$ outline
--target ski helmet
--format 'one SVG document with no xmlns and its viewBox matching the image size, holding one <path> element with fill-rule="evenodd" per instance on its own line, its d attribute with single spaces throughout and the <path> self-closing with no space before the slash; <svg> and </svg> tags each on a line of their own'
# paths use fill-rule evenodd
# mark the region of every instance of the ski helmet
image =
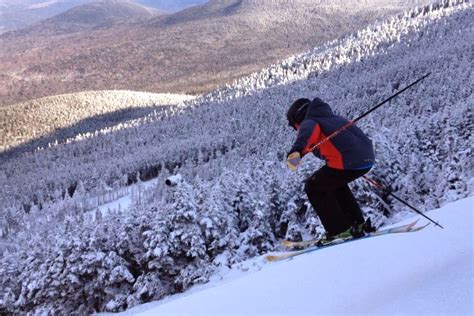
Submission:
<svg viewBox="0 0 474 316">
<path fill-rule="evenodd" d="M 305 98 L 300 98 L 293 102 L 293 103 L 290 107 L 287 113 L 287 117 L 289 125 L 290 126 L 296 129 L 295 125 L 301 123 L 304 119 L 307 112 L 309 103 L 311 102 L 309 99 Z"/>
</svg>

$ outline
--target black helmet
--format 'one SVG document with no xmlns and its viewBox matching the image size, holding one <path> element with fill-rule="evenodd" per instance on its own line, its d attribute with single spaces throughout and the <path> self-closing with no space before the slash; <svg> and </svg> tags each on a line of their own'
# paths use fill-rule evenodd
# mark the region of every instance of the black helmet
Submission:
<svg viewBox="0 0 474 316">
<path fill-rule="evenodd" d="M 296 129 L 295 124 L 300 124 L 304 119 L 307 112 L 309 103 L 311 102 L 309 99 L 305 98 L 300 98 L 295 101 L 290 107 L 287 113 L 287 117 L 289 125 L 290 126 Z"/>
</svg>

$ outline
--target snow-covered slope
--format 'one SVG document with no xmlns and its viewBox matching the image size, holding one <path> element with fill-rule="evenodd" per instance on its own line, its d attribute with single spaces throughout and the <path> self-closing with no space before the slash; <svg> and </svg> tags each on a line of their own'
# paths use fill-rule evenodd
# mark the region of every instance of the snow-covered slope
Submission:
<svg viewBox="0 0 474 316">
<path fill-rule="evenodd" d="M 472 315 L 474 293 L 473 272 L 473 218 L 474 196 L 447 205 L 427 214 L 443 224 L 445 229 L 430 226 L 418 233 L 383 236 L 337 246 L 297 257 L 292 260 L 265 264 L 263 256 L 248 262 L 250 272 L 239 272 L 241 264 L 221 275 L 224 280 L 216 280 L 204 286 L 200 286 L 190 290 L 191 294 L 180 294 L 157 303 L 141 305 L 121 314 L 146 316 L 159 315 L 350 315 Z"/>
</svg>

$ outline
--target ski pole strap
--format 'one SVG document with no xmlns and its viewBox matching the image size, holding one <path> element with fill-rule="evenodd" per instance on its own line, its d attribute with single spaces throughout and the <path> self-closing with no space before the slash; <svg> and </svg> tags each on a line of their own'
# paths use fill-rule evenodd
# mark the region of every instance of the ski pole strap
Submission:
<svg viewBox="0 0 474 316">
<path fill-rule="evenodd" d="M 400 202 L 407 206 L 414 211 L 427 219 L 433 223 L 437 226 L 443 229 L 444 229 L 444 227 L 424 214 L 420 211 L 405 201 L 394 194 L 388 191 L 386 187 L 374 180 L 369 178 L 368 177 L 364 175 L 363 178 L 368 182 L 378 189 L 382 190 Z"/>
</svg>

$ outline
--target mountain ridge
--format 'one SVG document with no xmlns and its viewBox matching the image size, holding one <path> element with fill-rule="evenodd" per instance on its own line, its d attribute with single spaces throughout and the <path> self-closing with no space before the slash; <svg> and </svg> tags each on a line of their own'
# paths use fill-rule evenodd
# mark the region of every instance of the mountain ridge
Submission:
<svg viewBox="0 0 474 316">
<path fill-rule="evenodd" d="M 282 7 L 281 2 L 266 1 L 259 4 L 261 16 L 254 14 L 253 5 L 258 2 L 237 2 L 241 10 L 227 15 L 223 10 L 236 2 L 229 0 L 215 0 L 209 3 L 181 11 L 175 14 L 132 25 L 119 25 L 113 28 L 35 38 L 27 35 L 15 37 L 0 36 L 0 106 L 45 96 L 89 90 L 128 89 L 145 91 L 193 94 L 207 92 L 219 86 L 276 62 L 280 59 L 351 32 L 355 28 L 367 25 L 374 20 L 403 10 L 407 5 L 394 8 L 390 1 L 381 2 L 374 8 L 364 5 L 361 10 L 355 10 L 348 0 L 339 0 L 344 9 L 334 9 L 330 6 L 322 8 L 310 0 L 291 7 Z M 300 16 L 305 23 L 295 20 L 292 16 Z M 205 12 L 210 18 L 199 19 Z"/>
<path fill-rule="evenodd" d="M 8 1 L 4 0 L 0 2 L 0 26 L 0 33 L 18 30 L 29 26 L 66 11 L 78 5 L 94 1 L 92 0 L 56 1 L 30 0 L 14 0 Z"/>
<path fill-rule="evenodd" d="M 165 14 L 155 9 L 149 8 L 129 0 L 96 0 L 96 1 L 76 6 L 64 12 L 26 28 L 11 32 L 5 35 L 9 37 L 22 36 L 36 36 L 40 37 L 58 35 L 92 30 L 95 28 L 109 28 L 118 23 L 130 23 L 150 19 L 155 16 Z"/>
<path fill-rule="evenodd" d="M 96 0 L 7 0 L 0 0 L 0 33 L 13 31 L 23 29 L 52 17 L 60 14 L 82 4 L 94 2 Z M 207 0 L 131 0 L 134 2 L 164 12 L 175 12 L 187 7 L 203 3 Z"/>
</svg>

